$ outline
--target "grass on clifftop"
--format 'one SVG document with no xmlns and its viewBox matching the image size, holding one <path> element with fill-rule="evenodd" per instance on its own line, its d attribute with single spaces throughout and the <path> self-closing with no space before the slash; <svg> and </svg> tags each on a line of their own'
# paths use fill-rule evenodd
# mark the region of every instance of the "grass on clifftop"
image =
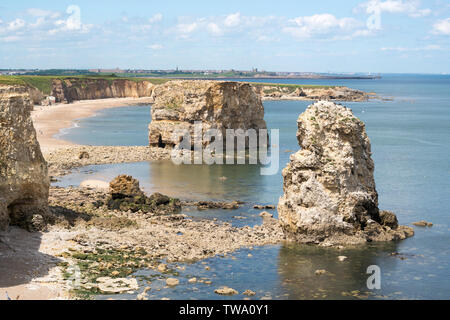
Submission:
<svg viewBox="0 0 450 320">
<path fill-rule="evenodd" d="M 167 79 L 155 78 L 140 78 L 132 77 L 128 78 L 122 77 L 118 77 L 111 75 L 107 76 L 85 75 L 87 76 L 81 75 L 83 76 L 0 76 L 0 84 L 11 85 L 31 86 L 37 89 L 46 95 L 50 95 L 52 91 L 52 80 L 65 80 L 69 79 L 84 80 L 106 80 L 111 83 L 117 80 L 127 80 L 137 82 L 148 81 L 154 84 L 161 84 L 171 80 Z"/>
</svg>

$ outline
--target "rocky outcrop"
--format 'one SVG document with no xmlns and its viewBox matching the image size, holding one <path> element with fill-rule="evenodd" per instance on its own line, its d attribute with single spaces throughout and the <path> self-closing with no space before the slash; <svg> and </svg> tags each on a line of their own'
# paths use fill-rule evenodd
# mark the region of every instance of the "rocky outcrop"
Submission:
<svg viewBox="0 0 450 320">
<path fill-rule="evenodd" d="M 291 161 L 283 171 L 284 185 L 284 194 L 279 203 L 278 208 L 281 225 L 290 237 L 300 242 L 313 243 L 349 244 L 370 241 L 387 241 L 404 239 L 414 234 L 411 228 L 398 226 L 397 218 L 393 213 L 379 210 L 377 193 L 374 178 L 374 163 L 371 157 L 371 145 L 365 130 L 365 124 L 354 116 L 350 109 L 334 103 L 321 101 L 310 106 L 298 119 L 298 131 L 297 135 L 301 150 L 291 156 Z"/>
<path fill-rule="evenodd" d="M 21 226 L 30 229 L 41 229 L 48 217 L 48 208 L 49 180 L 47 174 L 47 165 L 42 155 L 30 115 L 33 106 L 26 88 L 18 86 L 0 86 L 0 229 L 4 229 L 10 224 Z"/>
<path fill-rule="evenodd" d="M 149 127 L 149 141 L 151 146 L 164 147 L 177 145 L 179 141 L 174 138 L 173 133 L 177 130 L 188 130 L 193 138 L 194 135 L 194 122 L 201 121 L 203 125 L 203 130 L 217 129 L 225 136 L 226 129 L 241 129 L 245 130 L 252 129 L 266 129 L 266 124 L 264 120 L 264 108 L 260 98 L 249 84 L 233 82 L 203 81 L 172 81 L 154 88 L 155 103 L 152 107 L 152 121 Z"/>
<path fill-rule="evenodd" d="M 69 103 L 80 100 L 88 100 L 112 98 L 135 98 L 148 97 L 152 96 L 154 85 L 148 81 L 135 81 L 124 79 L 111 80 L 107 79 L 74 78 L 72 79 L 68 78 L 63 80 L 59 79 L 54 79 L 52 83 L 52 95 L 58 103 L 64 102 Z"/>
<path fill-rule="evenodd" d="M 174 199 L 164 195 L 156 193 L 149 197 L 148 198 L 140 188 L 139 181 L 130 176 L 120 175 L 110 182 L 110 195 L 107 201 L 107 205 L 110 210 L 116 210 L 125 212 L 129 211 L 134 213 L 139 212 L 160 215 L 176 214 L 181 212 L 181 203 L 178 199 Z"/>
<path fill-rule="evenodd" d="M 254 86 L 257 93 L 261 96 L 262 100 L 316 100 L 339 101 L 366 101 L 375 96 L 373 96 L 362 91 L 344 87 L 302 87 L 291 85 L 261 85 L 257 84 L 252 86 Z"/>
</svg>

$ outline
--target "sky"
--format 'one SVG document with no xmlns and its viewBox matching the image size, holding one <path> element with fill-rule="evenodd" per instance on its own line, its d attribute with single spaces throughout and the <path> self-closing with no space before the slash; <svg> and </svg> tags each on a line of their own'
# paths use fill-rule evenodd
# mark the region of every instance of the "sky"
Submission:
<svg viewBox="0 0 450 320">
<path fill-rule="evenodd" d="M 85 1 L 47 0 L 33 1 L 1 0 L 0 5 L 0 68 L 68 68 L 77 69 L 100 68 L 148 69 L 226 69 L 248 70 L 255 68 L 268 71 L 398 73 L 450 73 L 450 0 L 348 0 L 344 1 L 318 0 L 314 1 L 282 0 L 172 1 L 107 0 Z"/>
</svg>

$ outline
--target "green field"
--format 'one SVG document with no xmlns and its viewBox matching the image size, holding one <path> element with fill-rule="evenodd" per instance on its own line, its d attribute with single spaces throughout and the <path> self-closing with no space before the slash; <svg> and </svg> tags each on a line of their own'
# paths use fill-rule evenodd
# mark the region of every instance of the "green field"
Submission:
<svg viewBox="0 0 450 320">
<path fill-rule="evenodd" d="M 126 77 L 118 77 L 114 75 L 108 75 L 110 76 L 102 75 L 90 75 L 68 76 L 28 76 L 0 76 L 0 84 L 13 85 L 17 85 L 30 86 L 35 88 L 47 95 L 51 94 L 52 88 L 52 81 L 57 79 L 60 80 L 72 79 L 89 81 L 96 80 L 106 80 L 111 83 L 117 80 L 128 80 L 136 82 L 148 81 L 154 84 L 160 84 L 169 81 L 168 79 L 156 78 L 148 78 Z"/>
</svg>

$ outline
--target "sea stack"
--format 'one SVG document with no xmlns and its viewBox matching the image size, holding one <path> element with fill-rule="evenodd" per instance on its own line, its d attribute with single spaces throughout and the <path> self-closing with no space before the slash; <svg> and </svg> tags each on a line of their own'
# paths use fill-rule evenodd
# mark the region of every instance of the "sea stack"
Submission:
<svg viewBox="0 0 450 320">
<path fill-rule="evenodd" d="M 353 115 L 349 108 L 330 102 L 321 101 L 312 105 L 299 117 L 297 137 L 301 150 L 291 156 L 290 163 L 283 171 L 284 185 L 284 193 L 279 202 L 278 208 L 281 224 L 288 237 L 302 243 L 331 244 L 354 244 L 375 241 L 387 241 L 404 239 L 414 234 L 412 228 L 399 226 L 396 216 L 392 212 L 378 210 L 378 198 L 374 177 L 374 163 L 371 157 L 371 144 L 365 130 L 365 124 Z"/>
<path fill-rule="evenodd" d="M 26 228 L 32 231 L 43 228 L 48 215 L 49 178 L 47 172 L 47 166 L 40 149 L 36 134 L 30 115 L 33 106 L 26 88 L 19 86 L 0 86 L 0 229 L 4 231 L 10 224 Z"/>
<path fill-rule="evenodd" d="M 155 88 L 153 94 L 155 102 L 152 107 L 152 121 L 149 127 L 149 138 L 150 146 L 163 148 L 176 146 L 179 142 L 172 134 L 178 130 L 186 130 L 194 137 L 194 122 L 202 122 L 203 130 L 216 129 L 225 136 L 226 129 L 241 129 L 245 131 L 249 129 L 261 130 L 267 128 L 264 119 L 264 109 L 260 97 L 249 84 L 233 82 L 207 81 L 170 81 Z"/>
</svg>

